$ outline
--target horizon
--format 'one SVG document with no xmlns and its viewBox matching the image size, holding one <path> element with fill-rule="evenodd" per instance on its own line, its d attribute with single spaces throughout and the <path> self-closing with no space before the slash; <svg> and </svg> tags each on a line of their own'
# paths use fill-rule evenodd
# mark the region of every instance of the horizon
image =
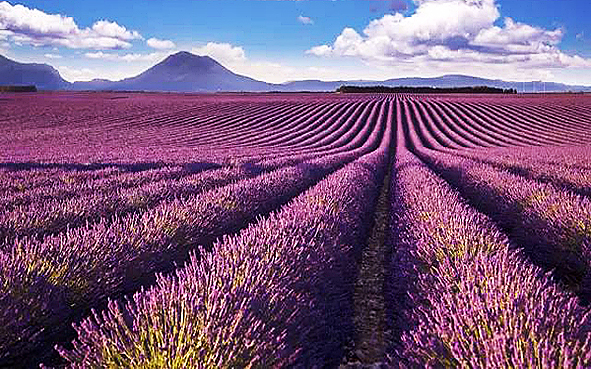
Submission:
<svg viewBox="0 0 591 369">
<path fill-rule="evenodd" d="M 17 2 L 0 2 L 0 54 L 18 62 L 48 64 L 56 68 L 64 79 L 70 82 L 104 79 L 116 81 L 137 75 L 173 54 L 182 51 L 209 56 L 234 73 L 265 82 L 277 84 L 300 80 L 345 81 L 359 80 L 374 81 L 402 78 L 430 78 L 448 75 L 459 75 L 515 82 L 544 81 L 591 87 L 591 26 L 578 16 L 591 8 L 591 4 L 577 0 L 563 0 L 559 8 L 552 0 L 333 0 L 329 1 L 291 0 L 207 0 L 195 2 L 181 0 L 165 3 L 156 1 L 142 3 L 142 15 L 119 3 L 90 0 L 82 4 L 71 1 L 34 0 Z M 191 17 L 199 14 L 198 23 Z"/>
<path fill-rule="evenodd" d="M 381 80 L 367 80 L 363 79 L 351 80 L 324 80 L 316 79 L 292 80 L 279 83 L 268 83 L 271 85 L 286 85 L 297 82 L 312 82 L 335 83 L 341 82 L 346 83 L 354 83 L 360 82 L 367 83 L 376 83 L 375 87 L 382 87 L 378 84 L 390 81 L 404 79 L 442 79 L 446 77 L 480 78 L 490 81 L 499 81 L 519 84 L 523 83 L 527 85 L 538 83 L 554 83 L 542 80 L 516 81 L 487 78 L 480 77 L 463 74 L 450 73 L 432 77 L 404 77 Z M 155 66 L 162 63 L 167 59 L 172 56 L 185 53 L 197 57 L 204 58 L 208 58 L 221 65 L 221 64 L 211 57 L 207 55 L 197 55 L 185 50 L 181 50 L 173 54 L 168 55 L 162 60 L 145 70 L 140 72 L 138 75 L 143 73 Z M 104 81 L 107 82 L 119 82 L 125 79 L 136 77 L 137 75 L 118 80 L 110 80 L 101 78 L 97 78 L 87 81 L 70 81 L 63 79 L 67 82 L 72 84 L 82 82 Z M 566 84 L 566 86 L 581 87 L 591 87 L 587 85 L 570 85 Z M 480 87 L 477 84 L 470 87 Z M 11 61 L 19 63 L 18 61 L 13 60 Z M 521 92 L 525 93 L 528 92 L 524 90 Z M 0 57 L 6 57 L 0 54 Z M 543 91 L 545 92 L 545 87 L 543 87 Z M 402 85 L 398 87 L 406 87 Z M 430 87 L 426 85 L 422 87 Z M 45 64 L 52 67 L 50 64 Z M 537 92 L 533 90 L 530 92 Z"/>
</svg>

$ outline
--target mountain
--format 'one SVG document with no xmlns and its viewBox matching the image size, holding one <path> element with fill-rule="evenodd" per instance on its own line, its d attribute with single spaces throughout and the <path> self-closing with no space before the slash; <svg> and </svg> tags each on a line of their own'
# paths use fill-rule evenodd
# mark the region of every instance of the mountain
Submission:
<svg viewBox="0 0 591 369">
<path fill-rule="evenodd" d="M 339 87 L 346 84 L 354 84 L 354 82 L 340 81 L 332 81 L 310 80 L 303 80 L 301 81 L 294 81 L 285 83 L 280 85 L 277 90 L 285 92 L 310 91 L 335 91 Z"/>
<path fill-rule="evenodd" d="M 94 79 L 90 81 L 77 81 L 72 83 L 71 89 L 76 90 L 106 90 L 110 89 L 115 82 L 105 79 Z"/>
<path fill-rule="evenodd" d="M 583 92 L 591 92 L 591 86 L 575 86 L 558 83 L 537 81 L 523 82 L 512 82 L 461 75 L 445 75 L 440 77 L 424 78 L 415 77 L 405 78 L 390 79 L 382 81 L 322 81 L 314 80 L 289 82 L 282 85 L 283 91 L 333 91 L 337 88 L 343 85 L 358 86 L 375 86 L 380 85 L 390 87 L 435 87 L 442 88 L 465 87 L 483 86 L 507 89 L 514 89 L 520 92 L 566 92 L 570 91 Z"/>
<path fill-rule="evenodd" d="M 114 82 L 102 80 L 96 80 L 88 82 L 76 82 L 72 87 L 76 89 L 94 89 L 127 90 L 183 92 L 206 92 L 229 91 L 268 91 L 273 89 L 273 85 L 236 74 L 232 72 L 208 56 L 199 56 L 186 52 L 179 52 L 169 56 L 161 62 L 150 68 L 137 76 Z"/>
<path fill-rule="evenodd" d="M 391 79 L 383 82 L 388 86 L 407 86 L 411 87 L 426 86 L 447 88 L 450 87 L 460 87 L 485 86 L 506 89 L 514 89 L 520 92 L 544 92 L 591 91 L 591 87 L 587 86 L 575 86 L 558 83 L 537 81 L 523 82 L 511 82 L 495 79 L 496 80 L 462 75 L 443 75 L 445 76 L 430 78 L 409 78 Z"/>
<path fill-rule="evenodd" d="M 76 90 L 108 90 L 190 92 L 265 92 L 273 91 L 284 92 L 310 91 L 317 92 L 325 91 L 332 92 L 342 85 L 362 86 L 419 87 L 425 86 L 442 88 L 484 86 L 516 90 L 520 92 L 561 92 L 574 91 L 591 92 L 591 86 L 574 86 L 563 84 L 537 81 L 523 82 L 511 82 L 460 75 L 447 75 L 430 78 L 402 78 L 379 81 L 366 81 L 362 80 L 350 81 L 330 81 L 310 80 L 296 81 L 280 84 L 271 84 L 233 73 L 213 59 L 207 56 L 199 56 L 186 52 L 179 52 L 170 56 L 137 76 L 117 81 L 97 79 L 91 81 L 70 83 L 62 79 L 57 70 L 47 64 L 22 64 L 0 56 L 0 85 L 36 85 L 38 89 L 45 90 L 71 89 Z"/>
<path fill-rule="evenodd" d="M 0 85 L 15 85 L 19 86 L 26 85 L 34 85 L 41 90 L 56 90 L 68 88 L 70 84 L 61 77 L 58 71 L 51 66 L 46 64 L 26 63 L 20 63 L 12 60 L 0 55 Z"/>
</svg>

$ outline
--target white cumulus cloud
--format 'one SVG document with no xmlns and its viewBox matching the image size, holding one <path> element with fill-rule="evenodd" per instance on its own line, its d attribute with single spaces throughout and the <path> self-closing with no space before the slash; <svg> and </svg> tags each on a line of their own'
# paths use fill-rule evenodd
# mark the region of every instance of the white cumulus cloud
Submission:
<svg viewBox="0 0 591 369">
<path fill-rule="evenodd" d="M 124 40 L 142 39 L 142 36 L 136 31 L 131 31 L 120 25 L 115 22 L 111 22 L 106 20 L 102 20 L 95 22 L 92 26 L 92 30 L 99 36 L 116 38 Z"/>
<path fill-rule="evenodd" d="M 146 41 L 147 45 L 153 48 L 158 49 L 172 49 L 176 47 L 175 43 L 173 41 L 169 40 L 162 40 L 155 38 L 151 38 Z"/>
<path fill-rule="evenodd" d="M 130 30 L 114 22 L 106 20 L 100 20 L 96 22 L 89 28 L 80 28 L 72 18 L 59 14 L 48 14 L 40 10 L 29 8 L 20 4 L 12 5 L 4 0 L 0 5 L 0 25 L 3 35 L 7 36 L 14 42 L 18 44 L 30 44 L 36 46 L 60 46 L 70 48 L 107 49 L 119 49 L 132 47 L 130 41 L 143 38 L 138 31 Z"/>
<path fill-rule="evenodd" d="M 246 57 L 245 52 L 243 48 L 239 46 L 234 46 L 228 43 L 222 43 L 209 42 L 205 46 L 197 47 L 193 48 L 191 52 L 194 54 L 204 56 L 209 56 L 219 62 L 223 64 L 233 64 L 246 61 Z"/>
<path fill-rule="evenodd" d="M 345 28 L 332 44 L 318 45 L 309 49 L 305 53 L 322 57 L 349 57 L 358 58 L 368 64 L 387 66 L 398 66 L 412 63 L 427 68 L 433 68 L 433 62 L 438 62 L 437 69 L 455 69 L 461 71 L 464 64 L 472 63 L 470 70 L 479 65 L 481 70 L 494 66 L 493 70 L 499 71 L 498 66 L 510 66 L 524 69 L 535 68 L 591 67 L 591 61 L 578 56 L 567 55 L 558 48 L 565 32 L 562 28 L 550 30 L 514 21 L 510 18 L 505 18 L 503 26 L 494 25 L 501 16 L 496 0 L 415 0 L 417 7 L 414 13 L 406 16 L 400 13 L 386 15 L 369 23 L 361 33 L 352 28 Z M 442 68 L 442 63 L 447 64 L 447 68 Z"/>
</svg>

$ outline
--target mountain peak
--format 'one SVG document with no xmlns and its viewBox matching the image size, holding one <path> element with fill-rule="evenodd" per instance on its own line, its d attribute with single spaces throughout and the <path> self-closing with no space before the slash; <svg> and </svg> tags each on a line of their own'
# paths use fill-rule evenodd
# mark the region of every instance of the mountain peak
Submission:
<svg viewBox="0 0 591 369">
<path fill-rule="evenodd" d="M 180 51 L 178 52 L 169 56 L 169 57 L 176 58 L 185 58 L 204 59 L 212 59 L 208 56 L 201 56 L 193 54 L 187 51 Z"/>
<path fill-rule="evenodd" d="M 268 84 L 243 76 L 235 74 L 208 56 L 199 56 L 185 51 L 181 51 L 167 57 L 162 61 L 137 76 L 118 81 L 112 85 L 113 89 L 162 91 L 194 92 L 207 91 L 265 91 L 271 88 Z"/>
<path fill-rule="evenodd" d="M 208 56 L 198 56 L 186 51 L 182 51 L 176 53 L 169 56 L 163 61 L 159 64 L 175 67 L 187 67 L 201 69 L 209 69 L 214 67 L 221 66 L 217 61 Z"/>
</svg>

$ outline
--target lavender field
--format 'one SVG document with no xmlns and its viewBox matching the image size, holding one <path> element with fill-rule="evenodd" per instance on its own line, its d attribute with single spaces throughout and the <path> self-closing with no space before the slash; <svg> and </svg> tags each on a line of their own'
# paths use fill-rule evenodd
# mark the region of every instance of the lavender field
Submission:
<svg viewBox="0 0 591 369">
<path fill-rule="evenodd" d="M 515 95 L 310 94 L 197 94 L 48 92 L 0 95 L 0 368 L 66 367 L 71 368 L 424 368 L 591 368 L 591 96 L 581 94 Z"/>
</svg>

